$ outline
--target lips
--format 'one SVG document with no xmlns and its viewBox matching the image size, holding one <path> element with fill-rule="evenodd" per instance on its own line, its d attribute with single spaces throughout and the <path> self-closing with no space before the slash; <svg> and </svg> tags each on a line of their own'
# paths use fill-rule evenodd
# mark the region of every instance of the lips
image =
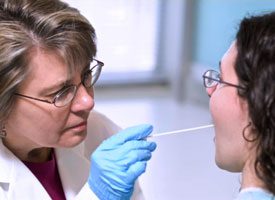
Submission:
<svg viewBox="0 0 275 200">
<path fill-rule="evenodd" d="M 87 121 L 82 122 L 80 123 L 69 127 L 68 129 L 71 129 L 77 131 L 81 131 L 86 130 L 87 125 Z"/>
</svg>

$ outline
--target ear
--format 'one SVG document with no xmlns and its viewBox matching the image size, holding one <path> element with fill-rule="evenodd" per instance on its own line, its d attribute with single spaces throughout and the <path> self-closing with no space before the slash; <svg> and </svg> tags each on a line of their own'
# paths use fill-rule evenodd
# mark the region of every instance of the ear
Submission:
<svg viewBox="0 0 275 200">
<path fill-rule="evenodd" d="M 0 127 L 0 138 L 5 138 L 7 134 L 6 132 L 5 125 L 3 122 L 1 122 Z"/>
<path fill-rule="evenodd" d="M 257 139 L 256 130 L 250 116 L 248 103 L 245 99 L 241 98 L 239 98 L 239 102 L 241 111 L 242 112 L 243 130 L 243 136 L 247 141 L 251 141 L 252 142 L 256 140 Z"/>
<path fill-rule="evenodd" d="M 249 110 L 248 101 L 247 103 L 246 99 L 239 97 L 238 98 L 239 103 L 238 101 L 240 108 L 241 113 L 242 111 L 243 121 L 246 123 L 244 124 L 249 124 L 247 123 L 251 122 L 250 113 L 249 115 Z"/>
</svg>

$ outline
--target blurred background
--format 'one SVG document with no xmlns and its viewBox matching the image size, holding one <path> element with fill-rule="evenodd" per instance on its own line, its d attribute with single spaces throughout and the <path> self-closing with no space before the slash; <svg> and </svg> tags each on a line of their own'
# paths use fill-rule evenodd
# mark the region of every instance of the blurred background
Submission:
<svg viewBox="0 0 275 200">
<path fill-rule="evenodd" d="M 123 128 L 142 123 L 153 123 L 155 133 L 210 124 L 211 118 L 208 109 L 208 98 L 202 85 L 202 73 L 207 69 L 211 68 L 218 69 L 218 64 L 222 56 L 234 39 L 240 20 L 245 16 L 264 13 L 275 9 L 274 0 L 141 0 L 65 0 L 71 5 L 79 9 L 83 15 L 87 17 L 96 30 L 97 36 L 98 51 L 97 58 L 105 63 L 102 75 L 95 89 L 96 104 L 95 109 L 105 114 Z M 147 172 L 141 176 L 140 181 L 146 199 L 151 200 L 183 199 L 230 200 L 235 198 L 240 186 L 240 174 L 233 174 L 216 168 L 214 158 L 215 152 L 213 140 L 214 133 L 212 128 L 188 133 L 153 138 L 158 144 L 158 148 L 148 164 Z"/>
</svg>

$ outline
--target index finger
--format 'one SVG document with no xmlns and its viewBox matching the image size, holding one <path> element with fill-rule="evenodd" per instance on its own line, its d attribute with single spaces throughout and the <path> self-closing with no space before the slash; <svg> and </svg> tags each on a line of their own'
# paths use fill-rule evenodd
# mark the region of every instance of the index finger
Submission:
<svg viewBox="0 0 275 200">
<path fill-rule="evenodd" d="M 124 143 L 131 140 L 140 140 L 146 138 L 153 130 L 153 126 L 148 124 L 140 124 L 142 125 L 133 126 L 125 129 L 112 136 L 112 137 L 106 140 L 106 142 L 110 144 L 111 143 L 115 145 L 123 144 Z"/>
</svg>

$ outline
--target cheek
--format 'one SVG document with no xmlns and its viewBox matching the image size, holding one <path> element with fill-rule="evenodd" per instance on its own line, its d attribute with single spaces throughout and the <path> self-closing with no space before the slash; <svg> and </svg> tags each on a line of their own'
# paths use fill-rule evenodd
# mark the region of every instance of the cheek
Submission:
<svg viewBox="0 0 275 200">
<path fill-rule="evenodd" d="M 243 162 L 243 158 L 241 153 L 244 148 L 245 142 L 242 135 L 242 131 L 247 121 L 245 112 L 240 105 L 239 98 L 236 93 L 230 91 L 225 89 L 221 92 L 217 91 L 217 93 L 213 94 L 210 100 L 210 109 L 212 117 L 214 122 L 215 128 L 215 134 L 216 156 L 216 162 L 219 167 L 231 171 L 238 171 L 242 168 Z"/>
<path fill-rule="evenodd" d="M 238 127 L 246 121 L 247 121 L 246 112 L 241 105 L 239 96 L 237 94 L 232 88 L 223 88 L 223 90 L 215 92 L 210 99 L 210 111 L 216 128 L 221 129 L 221 130 L 226 128 L 232 131 L 237 127 Z"/>
<path fill-rule="evenodd" d="M 227 123 L 232 123 L 232 121 L 234 118 L 234 112 L 235 114 L 237 109 L 234 103 L 232 102 L 232 98 L 222 91 L 216 90 L 215 93 L 211 96 L 209 104 L 211 115 L 215 125 L 215 128 L 222 129 L 223 129 L 228 125 L 230 125 Z"/>
<path fill-rule="evenodd" d="M 31 140 L 35 143 L 40 144 L 50 143 L 56 141 L 60 135 L 66 123 L 68 114 L 49 110 L 50 109 L 44 109 L 40 107 L 33 105 L 29 105 L 25 103 L 25 105 L 15 107 L 14 111 L 11 114 L 8 121 L 10 122 L 9 125 L 12 134 L 17 135 L 15 134 L 19 134 L 22 136 Z"/>
</svg>

